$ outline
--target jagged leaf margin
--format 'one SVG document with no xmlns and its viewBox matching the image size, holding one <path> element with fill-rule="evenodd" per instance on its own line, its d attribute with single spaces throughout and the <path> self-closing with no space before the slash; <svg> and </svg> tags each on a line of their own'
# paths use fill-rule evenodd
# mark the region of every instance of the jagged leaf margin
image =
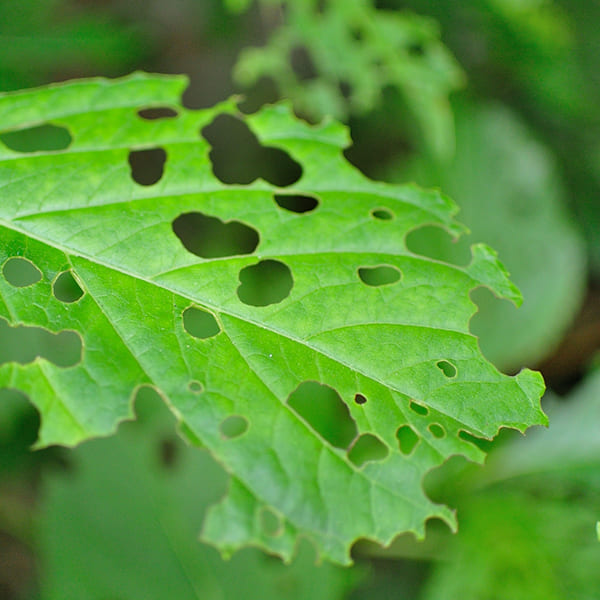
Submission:
<svg viewBox="0 0 600 600">
<path fill-rule="evenodd" d="M 514 377 L 504 376 L 483 358 L 467 326 L 475 308 L 468 293 L 482 284 L 517 302 L 520 296 L 493 252 L 484 245 L 474 246 L 471 265 L 461 268 L 414 255 L 404 245 L 406 233 L 423 224 L 438 224 L 456 236 L 465 229 L 453 219 L 455 204 L 437 192 L 369 181 L 343 159 L 342 150 L 350 142 L 345 127 L 329 121 L 313 127 L 295 119 L 287 105 L 270 106 L 251 116 L 240 115 L 265 145 L 282 148 L 303 166 L 302 178 L 283 192 L 313 195 L 320 203 L 314 211 L 302 214 L 287 212 L 274 202 L 273 193 L 283 191 L 259 179 L 250 185 L 225 185 L 213 175 L 209 145 L 199 132 L 220 113 L 236 114 L 234 100 L 200 112 L 183 109 L 180 101 L 186 78 L 136 74 L 125 78 L 85 80 L 0 96 L 0 122 L 5 132 L 48 122 L 68 128 L 73 140 L 67 150 L 21 154 L 0 146 L 0 264 L 17 255 L 33 262 L 43 275 L 39 283 L 15 288 L 0 276 L 0 313 L 10 324 L 76 331 L 82 340 L 82 360 L 68 369 L 39 358 L 28 364 L 0 364 L 0 386 L 20 389 L 29 395 L 42 415 L 39 443 L 73 445 L 84 439 L 113 432 L 118 422 L 132 416 L 132 399 L 140 386 L 153 385 L 171 407 L 188 439 L 207 447 L 232 475 L 229 493 L 208 515 L 202 536 L 227 554 L 244 545 L 254 544 L 290 560 L 299 535 L 312 539 L 322 557 L 347 565 L 351 544 L 360 537 L 386 544 L 406 530 L 422 537 L 426 520 L 436 516 L 454 526 L 453 512 L 428 500 L 420 484 L 425 473 L 456 453 L 480 461 L 484 454 L 461 433 L 492 438 L 501 426 L 523 429 L 546 420 L 538 402 L 544 388 L 540 375 L 526 369 Z M 360 434 L 374 434 L 389 450 L 387 458 L 356 467 L 344 450 L 329 445 L 285 404 L 290 394 L 304 381 L 316 381 L 335 388 L 345 402 Z M 253 254 L 204 260 L 186 250 L 172 230 L 173 219 L 190 210 L 245 223 L 260 232 L 260 242 Z M 236 294 L 240 269 L 266 258 L 284 262 L 293 273 L 293 290 L 283 302 L 263 307 L 245 305 Z M 169 155 L 161 181 L 145 187 L 133 182 L 127 156 L 132 149 L 163 147 Z M 209 339 L 194 339 L 183 327 L 182 312 L 192 304 L 212 312 L 222 331 Z M 373 288 L 360 281 L 358 268 L 385 264 L 399 269 L 402 278 L 394 284 Z M 52 282 L 64 270 L 71 270 L 85 293 L 77 302 L 65 303 L 53 297 Z M 250 425 L 244 435 L 226 440 L 219 428 L 230 415 L 242 415 Z M 141 108 L 166 105 L 177 111 L 178 117 L 147 121 L 136 113 Z M 283 521 L 277 536 L 261 530 L 260 512 L 269 506 Z M 409 425 L 420 441 L 408 456 L 399 450 L 397 431 Z M 451 362 L 456 373 L 444 374 L 439 361 Z M 188 387 L 192 380 L 201 383 L 201 393 Z M 368 401 L 354 403 L 357 392 Z"/>
</svg>

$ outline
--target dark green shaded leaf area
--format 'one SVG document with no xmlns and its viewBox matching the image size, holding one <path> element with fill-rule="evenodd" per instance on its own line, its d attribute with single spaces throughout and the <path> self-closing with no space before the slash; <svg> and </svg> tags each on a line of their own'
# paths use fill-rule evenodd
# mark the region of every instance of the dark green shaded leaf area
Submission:
<svg viewBox="0 0 600 600">
<path fill-rule="evenodd" d="M 49 474 L 43 488 L 44 502 L 40 533 L 41 547 L 41 600 L 76 598 L 83 600 L 117 598 L 124 600 L 161 600 L 165 598 L 217 600 L 287 598 L 295 600 L 340 600 L 361 576 L 358 570 L 349 571 L 327 564 L 314 566 L 314 552 L 307 542 L 301 543 L 298 555 L 289 566 L 255 549 L 245 549 L 228 561 L 222 560 L 215 549 L 197 542 L 197 534 L 206 508 L 226 491 L 227 475 L 208 453 L 190 448 L 175 436 L 173 420 L 157 398 L 152 399 L 150 390 L 143 389 L 136 404 L 140 422 L 123 424 L 115 437 L 85 443 L 72 453 L 70 472 Z M 270 512 L 263 519 L 267 525 Z"/>
<path fill-rule="evenodd" d="M 468 323 L 476 309 L 468 293 L 482 285 L 517 303 L 521 297 L 492 249 L 482 244 L 472 246 L 470 263 L 462 268 L 412 253 L 404 244 L 408 231 L 432 223 L 457 236 L 465 230 L 454 218 L 456 204 L 438 192 L 369 181 L 344 159 L 342 152 L 349 142 L 346 128 L 330 120 L 314 127 L 296 119 L 286 104 L 270 106 L 251 116 L 239 115 L 233 100 L 196 112 L 180 106 L 185 78 L 136 74 L 119 80 L 91 79 L 0 96 L 2 133 L 48 124 L 67 129 L 72 141 L 67 148 L 26 153 L 0 146 L 0 264 L 22 257 L 42 274 L 39 280 L 19 286 L 0 276 L 0 315 L 15 336 L 23 327 L 47 330 L 50 342 L 66 335 L 78 337 L 80 353 L 66 361 L 35 348 L 22 359 L 5 358 L 0 365 L 0 385 L 27 393 L 42 416 L 38 445 L 74 445 L 88 438 L 113 433 L 120 421 L 133 417 L 132 400 L 140 386 L 152 385 L 168 404 L 189 442 L 205 447 L 230 475 L 227 494 L 207 512 L 201 536 L 227 555 L 249 544 L 291 560 L 300 536 L 314 544 L 320 557 L 347 564 L 351 545 L 360 537 L 386 544 L 403 531 L 422 537 L 426 520 L 435 516 L 455 527 L 454 512 L 429 500 L 420 485 L 425 474 L 455 453 L 480 462 L 484 455 L 468 437 L 492 438 L 502 426 L 520 430 L 547 421 L 538 403 L 544 387 L 540 374 L 525 370 L 513 377 L 502 374 L 482 356 Z M 257 177 L 250 183 L 222 183 L 202 131 L 221 113 L 243 120 L 269 157 L 283 155 L 293 167 L 293 180 L 277 177 L 277 186 Z M 298 392 L 324 388 L 337 407 L 327 413 L 334 420 L 317 430 L 295 407 Z M 194 241 L 194 222 L 217 224 L 223 233 L 221 250 Z M 278 206 L 275 196 L 284 193 L 317 199 L 317 207 L 299 214 Z M 152 177 L 139 177 L 145 165 L 129 159 L 145 150 L 161 151 L 160 171 Z M 381 265 L 398 275 L 381 285 L 365 282 L 359 274 Z M 137 113 L 152 106 L 172 107 L 178 115 L 148 121 Z M 414 446 L 407 453 L 400 447 L 398 431 L 407 427 L 415 434 Z M 266 510 L 282 521 L 275 535 L 261 527 Z M 353 448 L 360 437 L 379 450 L 359 456 Z M 336 429 L 337 421 L 356 439 L 322 434 Z M 57 282 L 66 276 L 72 289 L 68 295 Z M 325 396 L 308 394 L 316 404 Z M 244 240 L 229 240 L 238 231 Z"/>
</svg>

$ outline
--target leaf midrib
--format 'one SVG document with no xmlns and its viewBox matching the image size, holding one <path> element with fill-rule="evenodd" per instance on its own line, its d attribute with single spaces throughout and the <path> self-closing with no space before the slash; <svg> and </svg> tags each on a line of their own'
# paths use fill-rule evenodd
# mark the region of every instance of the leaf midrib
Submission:
<svg viewBox="0 0 600 600">
<path fill-rule="evenodd" d="M 226 315 L 231 318 L 247 323 L 303 346 L 313 352 L 317 353 L 346 368 L 400 394 L 406 396 L 404 392 L 393 387 L 388 383 L 369 373 L 365 372 L 357 367 L 347 363 L 319 348 L 312 345 L 305 340 L 292 336 L 289 332 L 283 331 L 227 309 L 215 305 L 209 301 L 200 301 L 186 293 L 172 288 L 118 266 L 101 261 L 81 251 L 76 251 L 53 241 L 51 242 L 46 239 L 17 227 L 12 223 L 0 218 L 0 225 L 64 253 L 70 261 L 70 256 L 76 256 L 108 270 L 113 270 L 132 279 L 140 281 L 186 299 L 193 303 L 203 306 L 217 313 Z M 449 418 L 456 419 L 451 415 L 438 409 L 443 414 Z M 462 335 L 472 335 L 457 331 Z M 435 330 L 439 328 L 430 328 Z"/>
</svg>

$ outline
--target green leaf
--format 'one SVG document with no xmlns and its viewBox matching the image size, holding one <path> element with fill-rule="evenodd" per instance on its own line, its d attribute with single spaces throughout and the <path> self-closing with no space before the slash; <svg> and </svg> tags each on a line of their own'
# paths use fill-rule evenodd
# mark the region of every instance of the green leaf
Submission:
<svg viewBox="0 0 600 600">
<path fill-rule="evenodd" d="M 204 111 L 185 110 L 179 101 L 186 79 L 138 73 L 120 80 L 86 80 L 0 96 L 0 121 L 7 132 L 47 123 L 68 129 L 73 142 L 63 150 L 22 153 L 0 148 L 0 265 L 0 313 L 16 337 L 34 329 L 46 345 L 4 360 L 0 368 L 0 385 L 25 391 L 42 414 L 39 444 L 73 445 L 89 437 L 111 434 L 119 421 L 132 417 L 131 400 L 141 385 L 154 385 L 176 416 L 188 440 L 206 447 L 231 475 L 229 494 L 208 513 L 202 536 L 227 554 L 249 543 L 291 559 L 299 535 L 311 539 L 322 557 L 348 564 L 351 544 L 361 536 L 387 545 L 401 531 L 423 536 L 425 520 L 437 516 L 454 527 L 453 512 L 428 500 L 421 486 L 423 475 L 455 453 L 480 461 L 484 455 L 460 433 L 492 438 L 502 426 L 520 429 L 547 421 L 538 403 L 544 387 L 540 374 L 525 370 L 514 377 L 504 376 L 483 358 L 467 326 L 475 308 L 468 293 L 481 284 L 516 300 L 520 296 L 490 248 L 475 245 L 471 263 L 463 269 L 408 252 L 404 236 L 414 228 L 432 222 L 457 235 L 465 229 L 454 220 L 455 204 L 437 192 L 369 181 L 344 160 L 342 151 L 349 141 L 345 128 L 331 121 L 312 127 L 295 119 L 286 105 L 271 106 L 252 116 L 239 115 L 265 147 L 254 148 L 247 164 L 261 155 L 299 162 L 302 178 L 281 188 L 259 179 L 248 185 L 223 183 L 214 175 L 209 145 L 200 132 L 220 114 L 237 114 L 233 100 Z M 129 153 L 161 148 L 168 159 L 154 184 L 133 181 Z M 39 273 L 38 281 L 24 286 L 9 282 L 5 267 L 10 259 L 30 262 Z M 293 212 L 277 204 L 285 194 L 317 199 L 318 205 L 309 212 Z M 268 508 L 283 522 L 278 536 L 265 532 L 256 516 Z M 302 397 L 331 406 L 329 423 L 317 423 Z M 351 448 L 366 435 L 379 448 L 366 463 Z M 150 106 L 171 108 L 167 117 L 149 120 L 137 112 Z M 382 265 L 398 273 L 398 280 L 376 286 Z M 66 272 L 71 285 L 57 297 L 56 282 Z M 410 429 L 417 440 L 406 454 L 401 445 Z M 351 434 L 332 438 L 338 422 Z M 67 348 L 57 357 L 59 343 Z M 360 276 L 370 270 L 368 283 Z"/>
<path fill-rule="evenodd" d="M 148 390 L 144 390 L 144 402 L 136 401 L 137 410 L 143 414 L 142 423 L 124 424 L 115 437 L 87 442 L 73 452 L 71 472 L 64 474 L 55 472 L 47 476 L 42 491 L 43 501 L 40 524 L 41 600 L 72 598 L 83 600 L 114 598 L 125 600 L 161 600 L 165 598 L 218 600 L 239 598 L 309 600 L 333 600 L 343 598 L 360 577 L 360 570 L 349 571 L 327 564 L 317 567 L 308 544 L 302 544 L 299 555 L 289 567 L 255 549 L 246 549 L 225 563 L 214 549 L 198 543 L 197 534 L 206 508 L 225 492 L 227 475 L 207 453 L 187 447 L 174 436 L 172 421 L 153 404 L 148 404 Z"/>
<path fill-rule="evenodd" d="M 97 6 L 90 10 L 84 10 L 71 0 L 22 0 L 18 3 L 0 2 L 0 44 L 3 50 L 0 60 L 0 90 L 5 91 L 48 80 L 49 74 L 59 72 L 66 73 L 96 71 L 109 72 L 123 72 L 149 55 L 153 39 L 138 24 L 130 26 L 105 6 Z"/>
</svg>

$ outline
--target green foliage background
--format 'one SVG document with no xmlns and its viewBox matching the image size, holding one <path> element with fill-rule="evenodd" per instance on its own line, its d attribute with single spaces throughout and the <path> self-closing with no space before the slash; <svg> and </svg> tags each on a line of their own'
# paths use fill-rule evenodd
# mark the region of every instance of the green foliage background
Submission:
<svg viewBox="0 0 600 600">
<path fill-rule="evenodd" d="M 169 435 L 168 417 L 149 400 L 140 403 L 141 423 L 123 425 L 117 437 L 87 443 L 70 453 L 54 448 L 32 454 L 26 449 L 35 439 L 38 417 L 21 395 L 0 391 L 0 595 L 7 598 L 67 598 L 68 585 L 82 585 L 72 594 L 83 597 L 147 598 L 161 588 L 144 587 L 158 568 L 181 597 L 236 597 L 256 589 L 256 597 L 377 598 L 533 598 L 592 597 L 598 588 L 595 522 L 599 517 L 598 378 L 593 371 L 593 355 L 599 346 L 598 279 L 600 268 L 600 165 L 598 94 L 598 5 L 584 0 L 527 1 L 473 0 L 464 3 L 386 0 L 376 6 L 389 12 L 393 41 L 399 29 L 416 37 L 395 50 L 384 72 L 369 52 L 372 39 L 348 31 L 337 2 L 324 2 L 325 15 L 319 15 L 317 2 L 231 2 L 182 2 L 171 8 L 160 2 L 106 2 L 94 9 L 73 0 L 12 2 L 0 1 L 0 88 L 8 90 L 79 76 L 124 74 L 135 68 L 191 74 L 192 84 L 184 99 L 192 106 L 207 106 L 236 92 L 246 92 L 248 111 L 283 94 L 312 119 L 330 111 L 348 119 L 355 146 L 345 154 L 371 176 L 440 186 L 464 208 L 460 217 L 474 232 L 469 242 L 484 241 L 497 248 L 526 297 L 522 313 L 487 295 L 475 296 L 482 309 L 472 320 L 485 354 L 504 370 L 540 365 L 554 393 L 545 398 L 552 426 L 524 437 L 502 436 L 484 469 L 453 460 L 425 480 L 432 497 L 457 507 L 461 528 L 457 537 L 432 525 L 423 544 L 402 536 L 386 551 L 363 542 L 354 548 L 359 564 L 351 570 L 312 566 L 308 547 L 289 568 L 248 549 L 223 564 L 213 551 L 191 540 L 177 515 L 193 513 L 190 473 L 203 471 L 211 494 L 219 495 L 220 467 L 207 460 L 189 458 L 186 447 Z M 302 42 L 311 59 L 291 67 L 278 54 L 276 66 L 248 48 L 269 48 L 284 36 Z M 464 264 L 465 252 L 436 232 L 426 231 L 412 241 L 419 250 Z M 366 23 L 387 23 L 385 15 L 368 2 L 348 2 Z M 139 498 L 124 496 L 133 471 L 139 474 Z M 123 461 L 108 471 L 99 456 L 119 453 Z M 390 75 L 408 59 L 409 79 Z M 332 48 L 323 47 L 329 26 L 335 30 Z M 352 88 L 358 64 L 364 77 Z M 81 495 L 95 499 L 82 511 Z M 91 555 L 88 535 L 99 537 Z M 136 559 L 141 544 L 153 547 Z M 447 96 L 462 83 L 463 92 Z M 261 69 L 276 81 L 260 78 Z"/>
</svg>

